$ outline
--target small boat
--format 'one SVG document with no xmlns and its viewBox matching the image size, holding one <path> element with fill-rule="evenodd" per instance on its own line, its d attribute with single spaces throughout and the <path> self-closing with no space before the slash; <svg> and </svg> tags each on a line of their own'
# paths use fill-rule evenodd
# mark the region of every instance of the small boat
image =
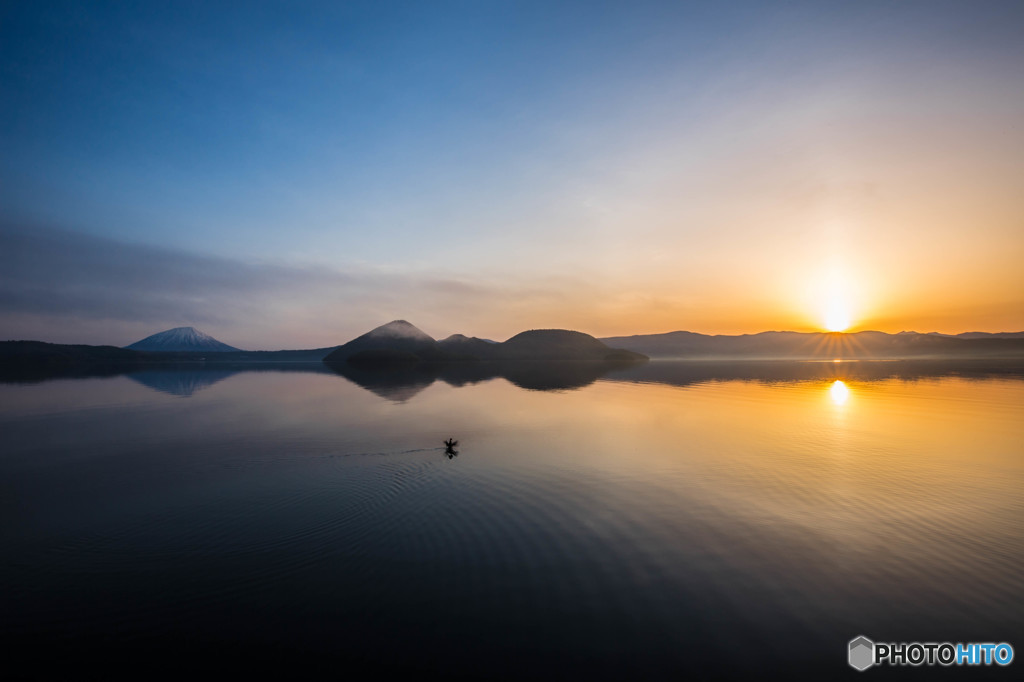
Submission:
<svg viewBox="0 0 1024 682">
<path fill-rule="evenodd" d="M 458 441 L 451 438 L 449 438 L 443 442 L 447 449 L 452 449 L 458 445 Z"/>
</svg>

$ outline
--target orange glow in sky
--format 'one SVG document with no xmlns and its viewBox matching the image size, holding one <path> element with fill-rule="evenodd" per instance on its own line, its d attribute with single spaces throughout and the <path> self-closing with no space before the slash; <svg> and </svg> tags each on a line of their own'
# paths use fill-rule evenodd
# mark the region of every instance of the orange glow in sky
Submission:
<svg viewBox="0 0 1024 682">
<path fill-rule="evenodd" d="M 171 28 L 145 5 L 116 11 L 91 3 L 68 13 L 26 5 L 6 24 L 7 96 L 0 118 L 0 324 L 9 338 L 123 345 L 170 327 L 193 326 L 242 348 L 314 348 L 338 345 L 393 319 L 406 319 L 438 339 L 457 332 L 501 341 L 525 329 L 568 327 L 601 337 L 685 330 L 708 334 L 746 334 L 772 330 L 920 332 L 1024 331 L 1024 131 L 1024 48 L 1021 3 L 927 3 L 836 3 L 612 3 L 583 11 L 569 3 L 485 3 L 475 12 L 415 9 L 435 19 L 423 22 L 372 3 L 355 14 L 296 12 L 294 27 L 253 9 L 249 30 L 208 39 L 197 13 Z M 204 27 L 237 20 L 212 5 Z M 105 27 L 63 41 L 64 32 L 77 25 Z M 360 35 L 358 50 L 342 35 Z"/>
</svg>

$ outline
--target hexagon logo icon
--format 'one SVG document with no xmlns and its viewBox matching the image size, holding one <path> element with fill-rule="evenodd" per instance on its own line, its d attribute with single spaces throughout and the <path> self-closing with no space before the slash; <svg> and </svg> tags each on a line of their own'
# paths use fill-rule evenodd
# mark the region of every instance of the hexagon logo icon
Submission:
<svg viewBox="0 0 1024 682">
<path fill-rule="evenodd" d="M 849 665 L 859 671 L 863 671 L 873 665 L 874 649 L 874 643 L 870 640 L 863 636 L 859 636 L 849 642 L 848 649 L 848 659 Z"/>
</svg>

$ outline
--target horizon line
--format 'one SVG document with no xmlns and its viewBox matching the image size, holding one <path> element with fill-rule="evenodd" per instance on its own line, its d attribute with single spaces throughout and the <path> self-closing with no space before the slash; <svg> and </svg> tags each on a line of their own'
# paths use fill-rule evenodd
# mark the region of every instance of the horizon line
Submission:
<svg viewBox="0 0 1024 682">
<path fill-rule="evenodd" d="M 1003 334 L 1024 334 L 1024 330 L 991 332 L 977 331 L 968 331 L 955 334 L 935 331 L 929 332 L 921 332 L 914 330 L 902 330 L 898 332 L 887 332 L 871 329 L 852 331 L 801 331 L 781 329 L 774 329 L 736 334 L 711 334 L 683 329 L 677 329 L 664 332 L 660 332 L 598 336 L 574 329 L 549 327 L 538 327 L 524 330 L 520 332 L 549 330 L 574 331 L 587 334 L 599 340 L 608 339 L 622 339 L 649 336 L 661 336 L 678 333 L 687 333 L 712 338 L 754 336 L 765 334 L 791 334 L 845 336 L 869 333 L 897 336 L 901 334 L 912 334 L 955 338 L 964 334 L 983 334 L 993 336 Z M 402 319 L 395 319 L 335 345 L 312 348 L 246 349 L 235 346 L 238 350 L 232 352 L 268 352 L 314 350 L 339 347 L 371 331 L 394 322 L 404 321 L 415 327 L 416 326 Z M 3 342 L 34 342 L 61 345 L 105 346 L 124 349 L 149 337 L 144 337 L 124 345 L 76 343 L 61 343 L 36 339 L 4 339 Z M 191 328 L 201 331 L 193 325 L 183 325 L 176 327 L 172 327 L 156 332 L 150 336 L 181 328 Z M 459 335 L 490 340 L 485 337 L 470 336 L 460 332 L 454 332 L 448 336 Z M 218 338 L 212 337 L 217 341 L 230 345 Z M 435 341 L 443 340 L 431 336 Z M 513 334 L 509 339 L 517 335 Z"/>
</svg>

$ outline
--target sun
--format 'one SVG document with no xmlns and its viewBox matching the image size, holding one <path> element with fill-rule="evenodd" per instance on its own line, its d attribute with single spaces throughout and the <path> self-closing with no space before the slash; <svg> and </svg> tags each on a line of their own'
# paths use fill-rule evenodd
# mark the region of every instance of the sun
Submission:
<svg viewBox="0 0 1024 682">
<path fill-rule="evenodd" d="M 811 273 L 805 280 L 804 300 L 807 306 L 805 319 L 809 327 L 833 333 L 845 333 L 860 327 L 865 310 L 865 302 L 864 279 L 847 265 L 839 262 L 823 263 L 817 272 Z"/>
<path fill-rule="evenodd" d="M 841 298 L 835 297 L 828 301 L 826 307 L 824 320 L 825 328 L 831 332 L 841 332 L 847 329 L 851 323 L 851 318 L 848 305 Z"/>
<path fill-rule="evenodd" d="M 854 294 L 851 277 L 847 274 L 846 269 L 840 266 L 832 266 L 819 280 L 816 288 L 818 292 L 818 303 L 824 328 L 830 332 L 843 332 L 851 326 L 853 317 L 851 303 L 854 299 Z"/>
</svg>

